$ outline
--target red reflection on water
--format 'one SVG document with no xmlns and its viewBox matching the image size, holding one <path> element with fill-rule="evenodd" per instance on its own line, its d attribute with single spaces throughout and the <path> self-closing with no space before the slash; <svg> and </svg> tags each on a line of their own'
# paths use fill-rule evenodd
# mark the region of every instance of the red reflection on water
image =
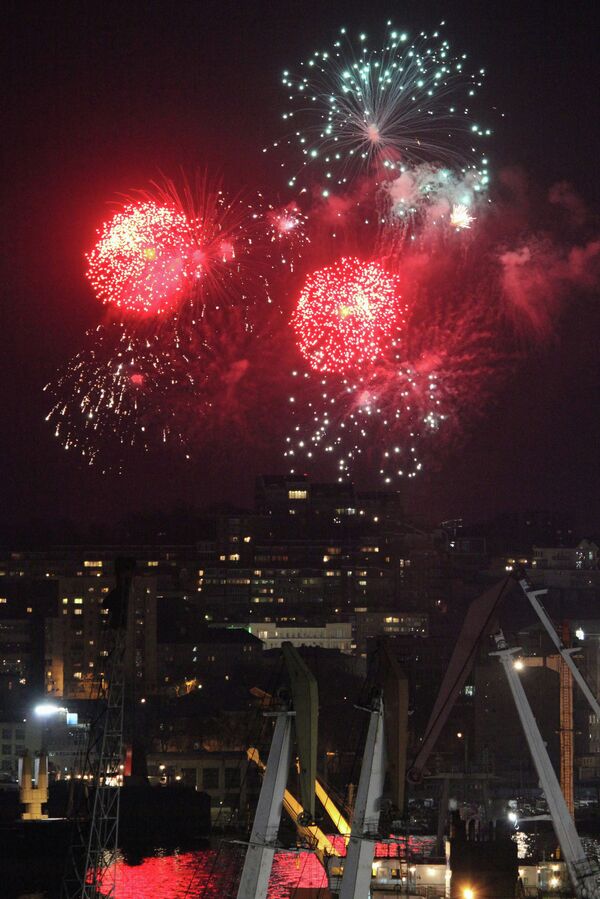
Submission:
<svg viewBox="0 0 600 899">
<path fill-rule="evenodd" d="M 114 899 L 184 899 L 218 899 L 230 893 L 234 896 L 241 871 L 245 846 L 223 843 L 219 850 L 205 850 L 144 858 L 140 864 L 131 864 L 121 859 L 116 864 L 116 885 Z M 275 854 L 268 895 L 269 899 L 288 899 L 292 887 L 326 888 L 326 875 L 315 855 L 307 851 L 294 852 L 279 852 Z M 418 861 L 430 855 L 436 838 L 420 837 L 407 839 L 400 837 L 389 843 L 377 843 L 375 857 L 406 857 L 407 847 L 411 860 Z M 333 837 L 332 841 L 341 854 L 345 853 L 343 837 Z"/>
<path fill-rule="evenodd" d="M 139 864 L 131 866 L 121 859 L 116 864 L 116 878 L 115 899 L 180 899 L 184 896 L 194 899 L 215 899 L 235 890 L 242 863 L 238 857 L 232 858 L 227 851 L 206 850 L 201 852 L 188 852 L 174 855 L 146 858 Z M 275 855 L 268 895 L 270 899 L 288 899 L 291 886 L 312 887 L 324 887 L 326 883 L 325 873 L 313 853 L 307 852 L 282 852 Z"/>
</svg>

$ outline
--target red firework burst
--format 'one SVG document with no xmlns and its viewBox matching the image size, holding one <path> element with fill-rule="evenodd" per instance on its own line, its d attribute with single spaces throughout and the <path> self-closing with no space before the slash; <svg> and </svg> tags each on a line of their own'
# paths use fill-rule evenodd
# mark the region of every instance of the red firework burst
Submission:
<svg viewBox="0 0 600 899">
<path fill-rule="evenodd" d="M 97 244 L 87 257 L 89 265 L 87 275 L 99 299 L 133 313 L 158 314 L 173 311 L 186 289 L 201 277 L 203 270 L 203 252 L 194 226 L 182 211 L 152 202 L 131 203 L 107 222 L 99 232 L 100 236 Z"/>
<path fill-rule="evenodd" d="M 363 262 L 355 258 L 343 258 L 333 265 L 314 272 L 306 280 L 292 318 L 292 324 L 296 334 L 298 349 L 315 371 L 343 373 L 376 361 L 402 322 L 403 308 L 400 297 L 398 276 L 386 273 L 377 262 Z"/>
</svg>

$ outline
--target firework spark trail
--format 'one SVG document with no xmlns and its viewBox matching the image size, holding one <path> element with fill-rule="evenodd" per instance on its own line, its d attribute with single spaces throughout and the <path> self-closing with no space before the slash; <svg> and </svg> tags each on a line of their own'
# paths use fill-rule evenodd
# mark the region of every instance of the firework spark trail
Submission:
<svg viewBox="0 0 600 899">
<path fill-rule="evenodd" d="M 263 397 L 276 395 L 279 378 L 277 366 L 282 342 L 275 333 L 282 330 L 279 315 L 260 315 L 244 306 L 205 306 L 192 327 L 182 327 L 178 317 L 166 319 L 158 332 L 150 321 L 145 329 L 138 320 L 133 328 L 121 321 L 99 326 L 87 335 L 88 344 L 45 389 L 54 402 L 45 419 L 53 424 L 55 435 L 65 449 L 78 451 L 89 464 L 101 464 L 106 469 L 122 469 L 132 449 L 139 448 L 146 452 L 165 446 L 187 460 L 210 445 L 225 441 L 231 446 L 248 441 L 259 443 L 273 431 L 271 410 Z"/>
<path fill-rule="evenodd" d="M 343 27 L 331 50 L 316 52 L 303 64 L 299 75 L 284 71 L 282 80 L 290 105 L 282 119 L 294 129 L 294 135 L 286 143 L 299 146 L 305 166 L 318 166 L 325 196 L 335 186 L 345 186 L 356 173 L 366 169 L 394 167 L 399 163 L 443 162 L 485 171 L 479 141 L 492 133 L 473 117 L 472 107 L 485 74 L 484 69 L 469 73 L 465 54 L 455 55 L 438 29 L 429 35 L 422 31 L 415 41 L 389 23 L 383 47 L 370 49 L 367 34 L 358 34 L 355 45 Z M 292 174 L 288 183 L 292 188 L 298 185 L 298 176 Z"/>
<path fill-rule="evenodd" d="M 170 354 L 156 335 L 149 333 L 144 337 L 130 331 L 121 323 L 116 322 L 106 326 L 101 325 L 87 335 L 89 345 L 75 356 L 53 382 L 44 387 L 55 401 L 46 419 L 54 424 L 54 433 L 65 449 L 77 449 L 91 465 L 104 456 L 109 467 L 120 462 L 124 449 L 130 446 L 140 446 L 146 451 L 157 443 L 182 442 L 182 434 L 174 417 L 172 405 L 173 394 L 185 392 L 192 400 L 194 384 L 189 379 L 184 386 L 176 376 Z"/>
</svg>

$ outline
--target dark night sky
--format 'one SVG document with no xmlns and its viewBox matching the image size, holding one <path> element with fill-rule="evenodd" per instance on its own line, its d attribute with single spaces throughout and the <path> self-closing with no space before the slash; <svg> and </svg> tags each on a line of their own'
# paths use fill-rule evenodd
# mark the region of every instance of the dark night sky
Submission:
<svg viewBox="0 0 600 899">
<path fill-rule="evenodd" d="M 80 347 L 85 330 L 101 320 L 103 314 L 85 282 L 83 255 L 114 196 L 182 167 L 216 169 L 236 188 L 247 184 L 280 190 L 283 181 L 267 167 L 259 148 L 280 135 L 280 73 L 329 40 L 341 24 L 374 32 L 389 18 L 412 33 L 446 19 L 448 38 L 489 71 L 485 97 L 507 113 L 490 152 L 494 169 L 519 165 L 542 191 L 558 180 L 570 180 L 592 209 L 598 210 L 598 15 L 591 4 L 468 0 L 440 2 L 239 2 L 189 2 L 11 3 L 2 15 L 9 26 L 2 86 L 5 91 L 2 242 L 0 387 L 3 533 L 28 520 L 71 517 L 85 522 L 146 508 L 171 508 L 182 502 L 249 501 L 256 472 L 283 470 L 279 445 L 259 453 L 248 447 L 229 448 L 225 462 L 184 467 L 161 457 L 144 460 L 122 478 L 86 468 L 60 448 L 43 419 L 48 405 L 41 388 Z M 408 508 L 433 519 L 446 515 L 487 516 L 509 508 L 544 507 L 572 514 L 580 528 L 597 533 L 600 508 L 598 327 L 600 323 L 599 298 L 591 296 L 566 313 L 553 343 L 532 354 L 524 371 L 508 385 L 459 453 L 441 460 L 439 471 L 410 485 Z"/>
</svg>

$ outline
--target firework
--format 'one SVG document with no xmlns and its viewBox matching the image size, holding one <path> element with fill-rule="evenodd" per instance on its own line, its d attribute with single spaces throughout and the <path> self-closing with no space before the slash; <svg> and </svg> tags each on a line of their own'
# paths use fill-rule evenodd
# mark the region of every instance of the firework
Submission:
<svg viewBox="0 0 600 899">
<path fill-rule="evenodd" d="M 426 241 L 434 236 L 433 230 L 440 232 L 447 228 L 456 231 L 469 229 L 476 218 L 472 213 L 485 208 L 490 203 L 488 195 L 489 174 L 470 169 L 465 171 L 455 172 L 447 167 L 427 164 L 411 167 L 402 167 L 393 179 L 384 181 L 379 192 L 379 206 L 383 227 L 380 231 L 379 236 L 384 246 L 397 238 Z"/>
<path fill-rule="evenodd" d="M 266 234 L 268 245 L 266 256 L 275 258 L 278 263 L 291 272 L 297 267 L 310 240 L 308 233 L 308 219 L 295 202 L 291 202 L 284 206 L 276 207 L 269 204 L 263 216 L 266 227 Z"/>
<path fill-rule="evenodd" d="M 260 225 L 261 214 L 251 202 L 241 197 L 229 198 L 221 188 L 211 188 L 202 178 L 191 184 L 185 181 L 181 190 L 171 181 L 153 185 L 151 190 L 138 193 L 100 229 L 98 243 L 88 255 L 88 278 L 98 298 L 128 315 L 161 316 L 180 313 L 191 308 L 192 312 L 205 302 L 254 302 L 269 296 L 268 271 L 274 264 L 264 257 L 268 239 Z"/>
<path fill-rule="evenodd" d="M 178 303 L 185 288 L 202 277 L 204 256 L 199 235 L 183 213 L 172 207 L 160 206 L 152 201 L 136 204 L 128 204 L 102 227 L 97 245 L 88 256 L 88 277 L 98 298 L 102 301 L 134 313 L 160 314 L 172 310 Z"/>
<path fill-rule="evenodd" d="M 369 471 L 375 467 L 386 484 L 399 477 L 413 478 L 422 468 L 421 454 L 423 437 L 436 431 L 445 418 L 436 390 L 436 374 L 422 377 L 416 370 L 397 365 L 393 374 L 381 367 L 354 378 L 330 375 L 325 377 L 294 371 L 297 388 L 289 399 L 294 425 L 292 434 L 287 437 L 285 454 L 293 473 L 300 464 L 303 470 L 314 459 L 329 461 L 339 482 L 354 475 L 362 462 Z"/>
<path fill-rule="evenodd" d="M 88 334 L 87 345 L 44 390 L 54 399 L 46 420 L 53 424 L 55 436 L 66 450 L 77 450 L 89 463 L 122 470 L 138 449 L 148 452 L 166 447 L 188 460 L 209 444 L 227 439 L 228 444 L 266 437 L 271 411 L 263 396 L 276 393 L 277 367 L 282 348 L 274 334 L 280 323 L 245 306 L 205 306 L 197 320 L 182 327 L 178 317 L 168 319 L 160 330 L 137 323 L 134 330 L 122 321 L 100 326 Z"/>
<path fill-rule="evenodd" d="M 120 322 L 94 329 L 87 337 L 88 344 L 45 389 L 53 398 L 53 405 L 45 419 L 54 425 L 54 434 L 66 450 L 75 449 L 91 464 L 99 460 L 109 466 L 120 465 L 124 450 L 137 445 L 146 451 L 158 444 L 172 443 L 183 444 L 183 433 L 176 418 L 184 396 L 188 405 L 195 400 L 193 380 L 182 381 L 171 351 L 165 347 L 163 339 L 148 332 L 144 337 L 132 332 Z"/>
<path fill-rule="evenodd" d="M 304 165 L 318 165 L 325 195 L 336 185 L 346 185 L 354 172 L 426 162 L 442 162 L 479 167 L 481 156 L 480 141 L 491 133 L 473 117 L 473 104 L 485 74 L 484 70 L 469 71 L 466 54 L 456 55 L 438 30 L 429 35 L 423 32 L 414 40 L 389 24 L 382 48 L 370 49 L 367 34 L 359 34 L 355 43 L 343 28 L 331 49 L 314 53 L 302 66 L 299 75 L 285 70 L 282 80 L 290 105 L 282 118 L 295 132 L 288 142 L 300 147 Z M 297 175 L 289 179 L 290 186 L 297 185 Z"/>
<path fill-rule="evenodd" d="M 435 462 L 436 453 L 458 440 L 466 424 L 481 415 L 495 388 L 509 373 L 518 354 L 504 312 L 497 266 L 484 228 L 477 229 L 459 253 L 449 252 L 445 241 L 408 242 L 396 263 L 402 272 L 403 301 L 406 311 L 400 336 L 383 339 L 376 355 L 355 367 L 317 368 L 305 357 L 294 373 L 294 388 L 288 400 L 292 425 L 287 435 L 285 454 L 292 471 L 304 471 L 313 465 L 329 467 L 339 480 L 375 471 L 386 485 L 399 478 L 412 478 Z"/>
<path fill-rule="evenodd" d="M 343 258 L 335 264 L 317 271 L 307 278 L 297 303 L 292 322 L 300 352 L 314 370 L 322 372 L 343 372 L 372 362 L 380 356 L 384 346 L 401 326 L 403 310 L 400 297 L 400 278 L 387 274 L 377 262 L 362 262 L 355 258 Z"/>
</svg>

